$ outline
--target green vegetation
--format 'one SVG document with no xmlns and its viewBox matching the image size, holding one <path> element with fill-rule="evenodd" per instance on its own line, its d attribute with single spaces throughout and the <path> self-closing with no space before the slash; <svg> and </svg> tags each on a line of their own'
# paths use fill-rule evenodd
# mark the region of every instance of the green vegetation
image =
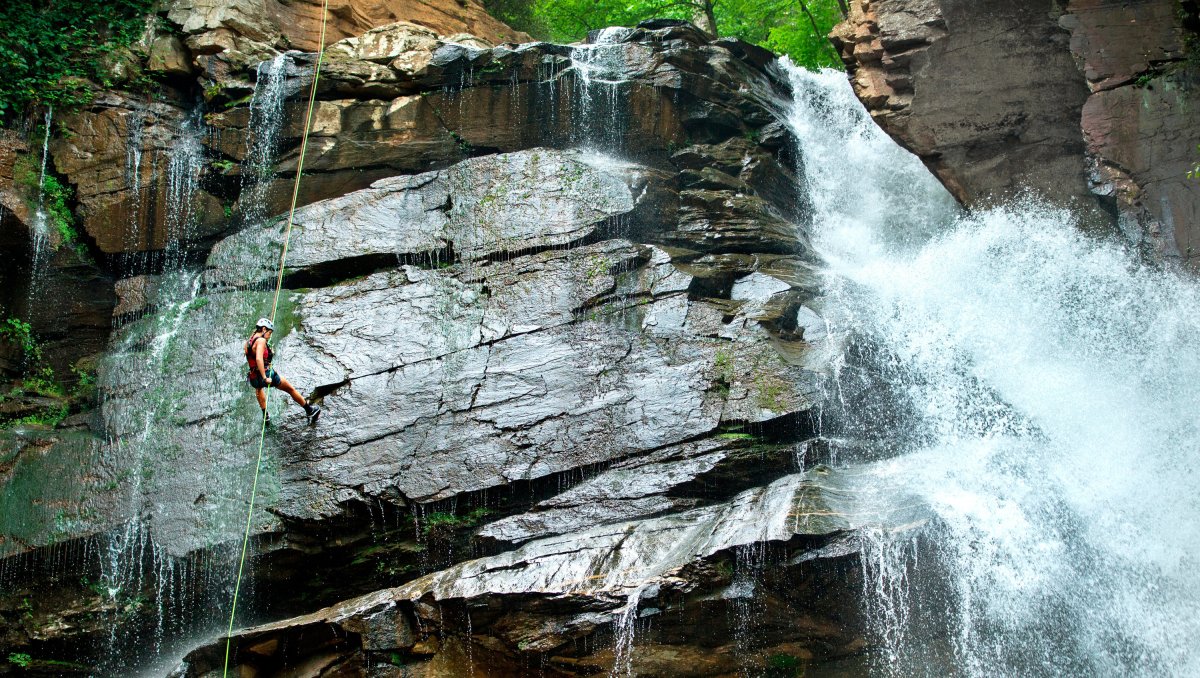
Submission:
<svg viewBox="0 0 1200 678">
<path fill-rule="evenodd" d="M 81 246 L 73 215 L 69 206 L 74 191 L 49 171 L 42 178 L 40 159 L 30 154 L 18 159 L 14 166 L 14 181 L 27 189 L 28 196 L 36 196 L 40 193 L 42 197 L 42 205 L 46 211 L 49 223 L 60 236 L 54 248 L 64 246 L 77 246 L 82 256 L 86 254 L 86 249 Z"/>
<path fill-rule="evenodd" d="M 435 512 L 426 516 L 421 529 L 424 536 L 444 536 L 451 532 L 461 529 L 472 527 L 480 523 L 484 518 L 492 513 L 490 509 L 479 507 L 461 516 L 450 512 Z"/>
<path fill-rule="evenodd" d="M 1187 174 L 1187 178 L 1196 180 L 1200 180 L 1200 160 L 1198 160 L 1195 165 Z M 1197 146 L 1197 151 L 1200 151 L 1200 146 Z"/>
<path fill-rule="evenodd" d="M 722 397 L 728 397 L 735 376 L 733 364 L 734 360 L 732 352 L 726 348 L 720 348 L 714 353 L 713 364 L 713 390 Z"/>
<path fill-rule="evenodd" d="M 784 653 L 777 653 L 768 657 L 767 662 L 767 670 L 765 675 L 770 678 L 790 678 L 803 675 L 803 667 L 800 659 L 792 655 Z"/>
<path fill-rule="evenodd" d="M 25 0 L 0 3 L 0 26 L 4 26 L 4 36 L 0 43 L 0 71 L 5 74 L 0 80 L 0 127 L 11 126 L 37 105 L 49 105 L 59 108 L 69 108 L 89 103 L 93 95 L 87 80 L 108 84 L 105 60 L 116 51 L 133 43 L 144 30 L 146 16 L 153 8 L 154 0 L 110 0 L 100 3 L 89 0 Z"/>
<path fill-rule="evenodd" d="M 33 359 L 41 360 L 40 350 L 33 336 L 30 324 L 13 317 L 6 317 L 0 320 L 0 341 L 6 342 L 19 348 L 25 360 Z"/>
<path fill-rule="evenodd" d="M 719 37 L 736 37 L 791 57 L 794 62 L 805 67 L 841 67 L 840 59 L 825 36 L 844 17 L 843 0 L 626 0 L 485 0 L 485 5 L 491 13 L 517 29 L 525 31 L 540 39 L 567 42 L 583 39 L 588 31 L 610 26 L 632 26 L 641 21 L 654 18 L 669 18 L 689 20 L 703 27 L 711 25 Z"/>
<path fill-rule="evenodd" d="M 450 130 L 449 134 L 459 148 L 460 153 L 466 156 L 470 156 L 473 150 L 472 145 L 468 142 L 459 134 L 456 131 Z"/>
<path fill-rule="evenodd" d="M 30 413 L 0 421 L 0 429 L 21 425 L 56 426 L 68 416 L 73 409 L 90 402 L 95 397 L 96 381 L 95 375 L 83 366 L 74 366 L 73 371 L 77 378 L 76 386 L 69 390 L 56 378 L 53 368 L 45 363 L 41 347 L 33 336 L 31 325 L 17 318 L 6 316 L 0 318 L 0 343 L 15 347 L 19 352 L 22 369 L 21 378 L 10 391 L 0 394 L 0 403 L 27 396 L 45 398 L 51 401 Z"/>
<path fill-rule="evenodd" d="M 28 654 L 24 653 L 12 653 L 7 657 L 10 663 L 22 668 L 28 667 L 32 661 L 32 657 Z"/>
</svg>

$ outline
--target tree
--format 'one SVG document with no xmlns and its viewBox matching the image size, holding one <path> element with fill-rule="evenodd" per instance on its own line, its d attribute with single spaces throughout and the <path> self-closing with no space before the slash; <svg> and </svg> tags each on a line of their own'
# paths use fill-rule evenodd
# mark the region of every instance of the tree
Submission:
<svg viewBox="0 0 1200 678">
<path fill-rule="evenodd" d="M 488 9 L 514 27 L 542 39 L 565 42 L 583 39 L 589 31 L 615 25 L 630 26 L 650 18 L 671 18 L 691 21 L 710 35 L 739 38 L 789 56 L 798 64 L 807 67 L 841 67 L 840 59 L 825 35 L 845 16 L 845 0 L 486 0 Z"/>
</svg>

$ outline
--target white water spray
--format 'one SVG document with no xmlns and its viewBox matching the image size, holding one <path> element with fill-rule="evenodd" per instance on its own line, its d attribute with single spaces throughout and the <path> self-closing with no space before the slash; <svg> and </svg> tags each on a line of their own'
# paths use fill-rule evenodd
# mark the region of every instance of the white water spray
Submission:
<svg viewBox="0 0 1200 678">
<path fill-rule="evenodd" d="M 806 178 L 815 210 L 814 243 L 828 263 L 826 320 L 846 341 L 874 348 L 875 366 L 900 421 L 844 418 L 856 423 L 841 433 L 868 440 L 901 439 L 873 469 L 871 490 L 915 495 L 937 516 L 922 536 L 922 562 L 913 564 L 919 549 L 883 541 L 865 550 L 869 615 L 880 651 L 875 671 L 892 675 L 1197 675 L 1200 669 L 1200 499 L 1196 455 L 1200 440 L 1194 409 L 1200 400 L 1200 284 L 1182 275 L 1141 265 L 1116 246 L 1082 237 L 1070 214 L 1028 201 L 956 219 L 948 199 L 917 160 L 891 143 L 871 122 L 840 73 L 791 71 L 797 102 L 792 123 L 801 145 Z"/>
<path fill-rule="evenodd" d="M 621 42 L 631 33 L 631 29 L 620 27 L 609 27 L 598 31 L 590 43 L 573 47 L 570 53 L 570 69 L 573 73 L 578 106 L 574 124 L 576 142 L 584 148 L 615 148 L 622 137 L 622 89 L 626 86 L 624 75 L 627 69 L 626 45 Z"/>
</svg>

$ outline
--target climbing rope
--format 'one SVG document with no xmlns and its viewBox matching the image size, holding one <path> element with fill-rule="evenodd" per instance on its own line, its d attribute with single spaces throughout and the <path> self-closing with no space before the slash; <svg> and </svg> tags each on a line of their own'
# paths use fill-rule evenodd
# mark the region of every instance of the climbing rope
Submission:
<svg viewBox="0 0 1200 678">
<path fill-rule="evenodd" d="M 274 323 L 279 303 L 287 253 L 296 210 L 308 139 L 312 124 L 320 71 L 324 53 L 329 0 L 323 0 L 318 56 L 314 69 L 301 144 L 284 238 L 270 319 Z M 223 678 L 228 678 L 230 652 L 241 580 L 243 575 L 262 461 L 267 423 L 267 411 L 264 407 L 258 450 L 245 531 L 241 550 L 226 639 Z"/>
</svg>

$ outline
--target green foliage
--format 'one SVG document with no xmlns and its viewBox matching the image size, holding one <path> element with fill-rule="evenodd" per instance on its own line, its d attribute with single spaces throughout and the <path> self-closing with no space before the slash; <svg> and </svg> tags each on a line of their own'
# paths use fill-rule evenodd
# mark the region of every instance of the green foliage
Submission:
<svg viewBox="0 0 1200 678">
<path fill-rule="evenodd" d="M 836 0 L 807 0 L 802 4 L 797 0 L 724 0 L 716 4 L 719 32 L 724 36 L 732 36 L 764 47 L 776 53 L 789 56 L 797 65 L 809 68 L 827 67 L 839 69 L 843 67 L 839 56 L 826 36 L 843 17 Z"/>
<path fill-rule="evenodd" d="M 771 678 L 790 678 L 803 675 L 801 660 L 793 655 L 782 653 L 778 653 L 769 656 L 767 660 L 767 670 L 765 675 Z"/>
<path fill-rule="evenodd" d="M 41 347 L 35 339 L 30 324 L 15 317 L 5 316 L 0 318 L 0 341 L 20 348 L 24 374 L 11 391 L 0 395 L 0 402 L 26 396 L 33 396 L 50 399 L 50 403 L 25 416 L 0 421 L 0 430 L 22 425 L 33 425 L 55 427 L 69 415 L 73 408 L 79 409 L 94 399 L 96 391 L 96 377 L 91 371 L 78 365 L 72 368 L 78 382 L 70 391 L 57 379 L 53 368 L 45 363 Z"/>
<path fill-rule="evenodd" d="M 469 156 L 472 152 L 473 148 L 469 142 L 468 142 L 460 135 L 456 131 L 450 130 L 449 134 L 459 148 L 460 153 Z"/>
<path fill-rule="evenodd" d="M 807 67 L 841 67 L 840 59 L 825 36 L 843 17 L 837 0 L 715 0 L 711 4 L 717 32 L 722 37 L 736 37 L 791 57 L 796 64 Z M 485 0 L 485 5 L 493 14 L 515 28 L 525 31 L 538 38 L 560 42 L 583 40 L 588 31 L 610 26 L 632 26 L 641 21 L 654 18 L 669 18 L 693 21 L 704 12 L 705 0 Z"/>
<path fill-rule="evenodd" d="M 29 654 L 23 653 L 12 653 L 8 655 L 8 660 L 10 663 L 22 668 L 28 667 L 32 663 L 32 658 Z"/>
<path fill-rule="evenodd" d="M 1187 179 L 1200 180 L 1200 161 L 1197 161 L 1195 165 L 1187 174 Z M 1200 146 L 1197 146 L 1197 151 L 1200 151 Z"/>
<path fill-rule="evenodd" d="M 31 325 L 14 317 L 5 317 L 0 320 L 0 340 L 21 348 L 24 361 L 41 361 L 41 351 L 33 336 Z"/>
<path fill-rule="evenodd" d="M 86 80 L 105 81 L 104 58 L 136 40 L 144 28 L 144 18 L 153 8 L 154 0 L 107 0 L 101 3 L 90 0 L 15 0 L 0 4 L 0 25 L 4 28 L 0 41 L 0 71 L 5 74 L 0 80 L 0 126 L 9 126 L 37 105 L 52 105 L 59 109 L 87 104 L 93 96 Z"/>
<path fill-rule="evenodd" d="M 440 536 L 459 529 L 468 528 L 476 525 L 493 512 L 485 507 L 479 507 L 461 516 L 447 512 L 435 512 L 426 516 L 422 528 L 423 534 L 427 536 Z"/>
<path fill-rule="evenodd" d="M 72 189 L 49 171 L 42 177 L 40 160 L 33 155 L 20 157 L 14 165 L 14 182 L 25 187 L 31 196 L 42 195 L 42 206 L 45 210 L 50 224 L 60 236 L 55 245 L 56 249 L 64 245 L 71 246 L 78 244 L 79 234 L 75 227 L 74 216 L 69 206 L 73 193 Z"/>
</svg>

